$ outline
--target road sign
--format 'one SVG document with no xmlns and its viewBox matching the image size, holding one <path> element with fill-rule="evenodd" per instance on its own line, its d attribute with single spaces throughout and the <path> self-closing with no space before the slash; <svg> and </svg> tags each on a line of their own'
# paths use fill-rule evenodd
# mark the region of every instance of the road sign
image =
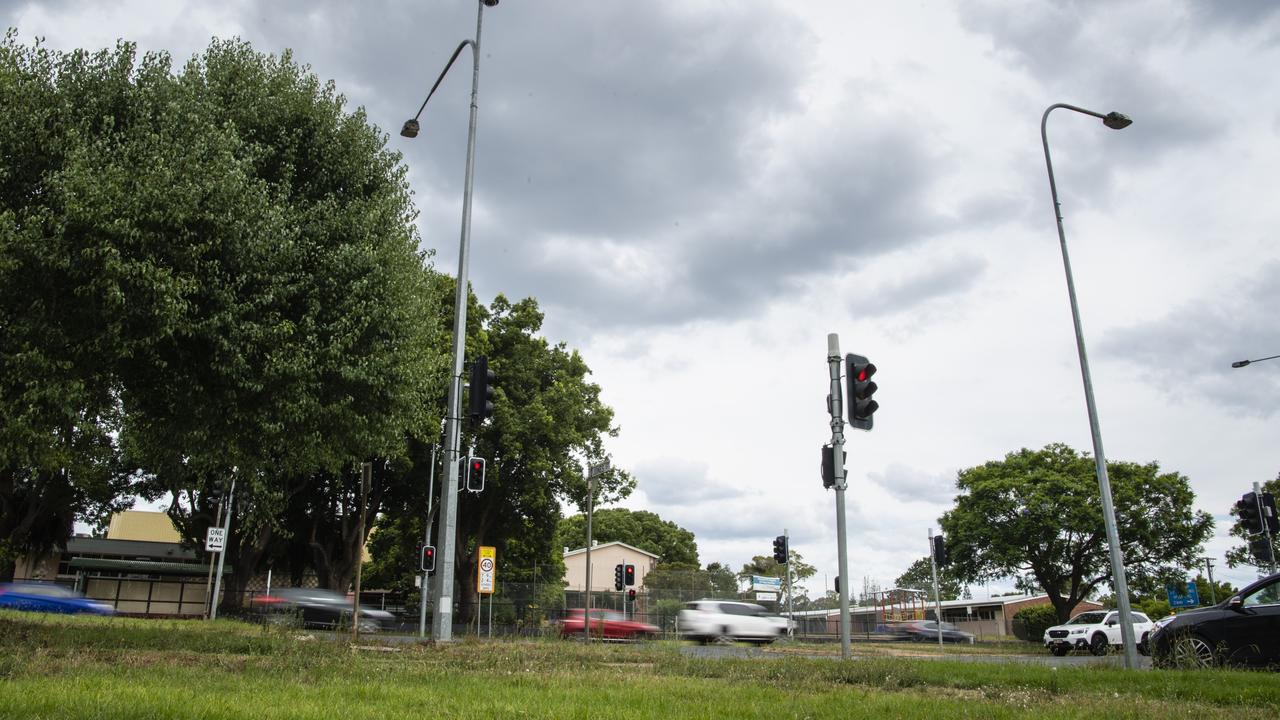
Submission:
<svg viewBox="0 0 1280 720">
<path fill-rule="evenodd" d="M 206 551 L 211 552 L 220 552 L 224 550 L 225 540 L 225 528 L 219 527 L 209 527 L 207 531 L 205 546 Z"/>
<path fill-rule="evenodd" d="M 779 595 L 775 592 L 755 592 L 755 599 L 759 601 L 777 601 Z"/>
<path fill-rule="evenodd" d="M 753 575 L 751 578 L 751 589 L 765 591 L 781 591 L 782 579 L 777 577 L 763 576 L 757 576 Z"/>
<path fill-rule="evenodd" d="M 1194 581 L 1190 581 L 1185 584 L 1185 592 L 1181 591 L 1177 584 L 1170 584 L 1166 585 L 1167 597 L 1171 608 L 1176 608 L 1195 607 L 1200 605 L 1199 601 L 1197 588 Z"/>
<path fill-rule="evenodd" d="M 489 546 L 479 546 L 479 560 L 477 570 L 477 593 L 482 594 L 491 594 L 495 592 L 496 564 L 496 548 Z"/>
</svg>

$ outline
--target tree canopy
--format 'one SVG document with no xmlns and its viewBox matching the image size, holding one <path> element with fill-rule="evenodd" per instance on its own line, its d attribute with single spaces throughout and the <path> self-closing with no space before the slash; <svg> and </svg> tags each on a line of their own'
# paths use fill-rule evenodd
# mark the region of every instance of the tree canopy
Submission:
<svg viewBox="0 0 1280 720">
<path fill-rule="evenodd" d="M 918 558 L 901 576 L 895 580 L 895 587 L 924 590 L 928 592 L 929 597 L 933 597 L 933 571 L 929 557 Z M 965 590 L 964 584 L 952 573 L 949 566 L 938 568 L 938 583 L 941 600 L 950 600 L 960 598 Z"/>
<path fill-rule="evenodd" d="M 977 582 L 1030 572 L 1049 597 L 1063 622 L 1073 606 L 1111 580 L 1105 530 L 1093 459 L 1062 444 L 1052 444 L 1039 451 L 1025 449 L 959 473 L 955 506 L 941 518 L 955 575 L 965 582 Z M 1213 519 L 1208 513 L 1191 509 L 1194 497 L 1187 478 L 1175 472 L 1161 473 L 1157 463 L 1108 462 L 1108 468 L 1121 547 L 1128 576 L 1137 579 L 1178 576 L 1181 568 L 1194 566 L 1201 547 L 1212 531 Z"/>
<path fill-rule="evenodd" d="M 634 511 L 623 508 L 594 509 L 592 520 L 592 535 L 594 540 L 602 543 L 620 541 L 659 556 L 661 564 L 698 568 L 698 552 L 694 534 L 648 511 Z M 586 541 L 585 515 L 577 514 L 561 520 L 556 535 L 558 544 L 571 549 L 585 547 Z"/>
</svg>

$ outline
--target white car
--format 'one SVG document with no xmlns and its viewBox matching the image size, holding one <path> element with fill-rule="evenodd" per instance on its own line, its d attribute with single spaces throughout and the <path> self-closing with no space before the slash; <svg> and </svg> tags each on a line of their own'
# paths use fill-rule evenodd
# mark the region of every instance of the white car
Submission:
<svg viewBox="0 0 1280 720">
<path fill-rule="evenodd" d="M 1123 644 L 1118 610 L 1106 611 L 1088 611 L 1075 616 L 1065 624 L 1047 628 L 1043 638 L 1045 647 L 1054 655 L 1062 656 L 1074 649 L 1088 650 L 1094 655 L 1103 655 L 1114 648 L 1118 648 Z M 1145 655 L 1149 650 L 1148 640 L 1154 624 L 1141 612 L 1131 611 L 1134 635 L 1138 651 Z"/>
<path fill-rule="evenodd" d="M 762 606 L 746 602 L 708 599 L 688 602 L 678 615 L 678 627 L 682 636 L 705 643 L 718 643 L 725 644 L 740 640 L 762 644 L 769 643 L 788 634 L 789 621 L 784 618 L 771 614 Z"/>
</svg>

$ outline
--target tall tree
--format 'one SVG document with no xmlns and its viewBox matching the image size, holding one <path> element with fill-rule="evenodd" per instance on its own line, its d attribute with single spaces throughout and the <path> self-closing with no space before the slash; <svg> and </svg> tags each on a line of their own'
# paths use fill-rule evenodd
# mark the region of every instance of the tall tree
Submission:
<svg viewBox="0 0 1280 720">
<path fill-rule="evenodd" d="M 1226 554 L 1227 565 L 1232 568 L 1244 565 L 1251 565 L 1261 568 L 1266 566 L 1266 561 L 1254 556 L 1248 545 L 1249 535 L 1241 520 L 1238 508 L 1233 505 L 1230 511 L 1234 521 L 1229 533 L 1232 537 L 1239 538 L 1245 544 L 1235 546 L 1229 549 Z M 1262 492 L 1269 493 L 1280 499 L 1280 473 L 1276 478 L 1260 484 Z M 1280 533 L 1272 533 L 1272 548 L 1276 558 L 1280 561 Z"/>
<path fill-rule="evenodd" d="M 895 587 L 926 590 L 929 597 L 933 597 L 933 570 L 929 557 L 918 559 L 900 576 L 895 581 Z M 963 583 L 951 573 L 949 566 L 938 568 L 938 582 L 940 595 L 942 600 L 950 600 L 960 598 L 965 589 Z"/>
<path fill-rule="evenodd" d="M 656 514 L 649 511 L 634 511 L 623 508 L 604 508 L 594 510 L 592 520 L 592 535 L 594 540 L 602 543 L 620 541 L 659 556 L 660 563 L 698 569 L 698 552 L 694 534 L 672 522 L 663 520 Z M 563 547 L 577 548 L 586 547 L 585 515 L 578 514 L 562 519 L 558 525 L 556 542 Z"/>
<path fill-rule="evenodd" d="M 998 460 L 959 472 L 955 507 L 941 518 L 956 576 L 967 583 L 1008 577 L 1029 571 L 1048 595 L 1062 622 L 1074 606 L 1110 580 L 1109 557 L 1093 459 L 1062 444 L 1052 444 L 1039 451 L 1024 449 Z M 1127 572 L 1139 582 L 1146 578 L 1176 575 L 1180 568 L 1193 566 L 1201 547 L 1213 529 L 1211 515 L 1191 509 L 1194 497 L 1187 478 L 1177 473 L 1160 473 L 1158 463 L 1108 462 L 1119 537 Z"/>
</svg>

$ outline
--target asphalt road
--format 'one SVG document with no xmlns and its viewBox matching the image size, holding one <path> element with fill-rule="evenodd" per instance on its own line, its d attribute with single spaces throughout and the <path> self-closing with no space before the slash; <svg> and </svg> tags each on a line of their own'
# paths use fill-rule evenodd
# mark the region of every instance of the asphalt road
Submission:
<svg viewBox="0 0 1280 720">
<path fill-rule="evenodd" d="M 1123 667 L 1123 655 L 1111 655 L 1100 657 L 1073 654 L 1059 658 L 1046 652 L 1041 654 L 996 655 L 990 654 L 952 654 L 904 653 L 897 655 L 853 656 L 852 661 L 872 657 L 909 657 L 913 659 L 941 659 L 994 664 L 1021 663 L 1044 665 L 1054 667 L 1080 667 L 1101 665 Z M 839 659 L 839 654 L 833 655 L 828 653 L 808 655 L 794 652 L 780 653 L 746 645 L 716 646 L 684 645 L 681 652 L 689 657 L 774 659 L 791 656 L 800 656 L 821 659 Z M 1139 669 L 1150 669 L 1152 665 L 1149 657 L 1139 656 Z"/>
</svg>

